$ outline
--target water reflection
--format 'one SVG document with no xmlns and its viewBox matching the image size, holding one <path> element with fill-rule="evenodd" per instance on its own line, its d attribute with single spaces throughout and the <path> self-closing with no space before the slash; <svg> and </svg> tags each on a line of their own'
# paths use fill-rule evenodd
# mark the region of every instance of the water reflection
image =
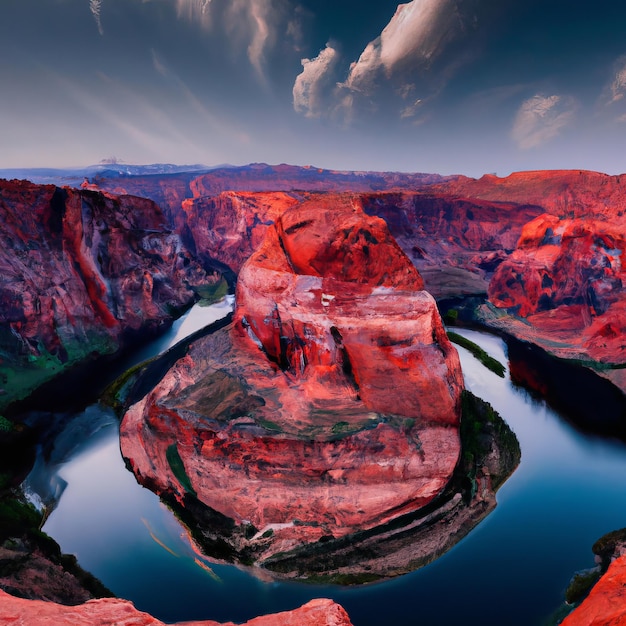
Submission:
<svg viewBox="0 0 626 626">
<path fill-rule="evenodd" d="M 179 523 L 154 495 L 138 486 L 119 456 L 116 424 L 106 422 L 112 417 L 104 411 L 100 429 L 94 432 L 94 446 L 88 441 L 71 452 L 67 462 L 55 468 L 56 475 L 68 484 L 57 508 L 50 517 L 44 529 L 59 541 L 64 551 L 76 553 L 81 564 L 103 580 L 114 592 L 166 621 L 201 619 L 243 621 L 256 615 L 293 608 L 314 597 L 331 597 L 345 605 L 355 626 L 372 626 L 384 623 L 400 626 L 454 624 L 477 625 L 539 626 L 563 600 L 563 593 L 573 571 L 593 566 L 592 543 L 604 533 L 626 525 L 626 453 L 622 443 L 584 435 L 546 405 L 510 382 L 488 371 L 467 352 L 459 348 L 467 385 L 475 394 L 489 401 L 513 428 L 522 446 L 522 464 L 498 493 L 499 506 L 475 530 L 449 552 L 425 568 L 386 583 L 351 589 L 262 582 L 243 569 L 211 563 L 212 574 L 197 564 L 195 554 Z M 500 338 L 462 329 L 463 333 L 503 363 L 508 362 L 506 345 Z M 92 426 L 100 419 L 91 414 Z"/>
</svg>

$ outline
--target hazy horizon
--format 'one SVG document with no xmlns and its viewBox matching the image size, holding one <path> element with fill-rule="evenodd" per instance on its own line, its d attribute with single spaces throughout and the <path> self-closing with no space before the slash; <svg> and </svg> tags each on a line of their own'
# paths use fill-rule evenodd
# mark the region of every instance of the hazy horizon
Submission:
<svg viewBox="0 0 626 626">
<path fill-rule="evenodd" d="M 514 171 L 546 169 L 587 169 L 615 175 L 626 171 L 626 37 L 626 5 L 600 0 L 591 7 L 578 1 L 413 0 L 403 5 L 387 0 L 372 2 L 316 0 L 5 0 L 0 8 L 0 168 L 79 168 L 113 157 L 125 163 L 229 164 L 286 163 L 332 169 L 505 176 Z"/>
</svg>

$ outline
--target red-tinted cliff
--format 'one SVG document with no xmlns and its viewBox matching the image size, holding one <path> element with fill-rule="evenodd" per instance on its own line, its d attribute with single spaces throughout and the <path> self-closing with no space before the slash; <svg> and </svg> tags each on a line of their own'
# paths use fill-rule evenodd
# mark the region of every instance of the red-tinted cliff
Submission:
<svg viewBox="0 0 626 626">
<path fill-rule="evenodd" d="M 144 612 L 139 611 L 128 601 L 113 599 L 92 600 L 82 605 L 70 607 L 44 601 L 22 599 L 11 596 L 0 590 L 0 624 L 11 624 L 47 626 L 164 626 L 163 622 Z M 330 600 L 316 599 L 294 610 L 255 618 L 246 622 L 240 626 L 351 626 L 351 621 L 343 608 Z M 232 622 L 223 625 L 211 620 L 186 622 L 184 626 L 235 626 Z"/>
<path fill-rule="evenodd" d="M 433 298 L 423 290 L 421 277 L 392 239 L 382 219 L 365 216 L 347 197 L 330 211 L 311 204 L 285 212 L 269 230 L 259 250 L 246 262 L 239 276 L 235 325 L 195 343 L 146 398 L 130 408 L 121 426 L 121 448 L 138 478 L 164 494 L 174 494 L 184 504 L 191 493 L 209 508 L 234 521 L 239 531 L 228 539 L 236 552 L 252 554 L 257 561 L 326 537 L 338 537 L 384 523 L 431 501 L 451 478 L 460 450 L 458 427 L 462 381 L 458 356 L 445 335 Z"/>
<path fill-rule="evenodd" d="M 111 353 L 119 348 L 130 334 L 155 330 L 172 319 L 173 313 L 191 302 L 194 296 L 190 285 L 208 281 L 206 275 L 183 248 L 179 237 L 169 230 L 162 212 L 152 201 L 129 196 L 116 197 L 95 192 L 34 185 L 29 183 L 0 181 L 0 217 L 3 227 L 0 233 L 0 371 L 4 388 L 3 405 L 20 396 L 66 367 L 91 355 Z"/>
<path fill-rule="evenodd" d="M 626 556 L 619 556 L 609 567 L 607 571 L 596 584 L 582 604 L 561 622 L 562 626 L 626 626 Z"/>
</svg>

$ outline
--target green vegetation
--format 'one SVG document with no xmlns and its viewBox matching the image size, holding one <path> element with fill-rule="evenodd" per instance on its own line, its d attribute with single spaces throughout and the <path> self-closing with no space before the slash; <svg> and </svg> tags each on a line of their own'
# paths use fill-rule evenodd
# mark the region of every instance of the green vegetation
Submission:
<svg viewBox="0 0 626 626">
<path fill-rule="evenodd" d="M 599 579 L 601 575 L 600 569 L 596 568 L 582 572 L 576 573 L 572 579 L 565 593 L 567 603 L 572 604 L 579 602 L 586 597 L 591 589 Z"/>
<path fill-rule="evenodd" d="M 187 492 L 196 497 L 196 493 L 187 474 L 183 463 L 177 448 L 177 444 L 175 443 L 169 446 L 166 451 L 166 458 L 175 477 Z"/>
<path fill-rule="evenodd" d="M 106 405 L 111 407 L 119 416 L 125 409 L 129 391 L 131 390 L 134 384 L 144 371 L 146 366 L 154 360 L 154 358 L 142 362 L 128 369 L 110 384 L 104 391 L 101 397 L 101 402 Z"/>
<path fill-rule="evenodd" d="M 333 434 L 342 434 L 349 430 L 350 429 L 350 425 L 348 422 L 344 421 L 339 421 L 341 422 L 338 422 L 333 425 L 331 430 Z"/>
<path fill-rule="evenodd" d="M 363 573 L 340 573 L 325 575 L 314 575 L 302 579 L 302 582 L 314 584 L 329 584 L 345 586 L 359 585 L 363 585 L 380 581 L 383 577 L 379 574 L 362 572 Z"/>
<path fill-rule="evenodd" d="M 448 309 L 443 316 L 444 322 L 447 324 L 451 325 L 455 324 L 458 320 L 458 316 L 459 316 L 458 310 L 454 309 Z"/>
<path fill-rule="evenodd" d="M 0 415 L 0 432 L 7 433 L 12 432 L 14 429 L 14 425 L 11 421 L 4 417 L 5 416 Z"/>
<path fill-rule="evenodd" d="M 228 294 L 229 288 L 226 280 L 223 276 L 218 283 L 206 285 L 195 286 L 194 290 L 200 297 L 200 301 L 197 303 L 201 306 L 208 306 L 224 298 Z"/>
<path fill-rule="evenodd" d="M 457 469 L 457 473 L 471 482 L 470 496 L 473 496 L 476 486 L 476 473 L 477 467 L 482 466 L 494 443 L 500 454 L 500 473 L 491 475 L 491 480 L 494 491 L 505 481 L 519 463 L 521 459 L 521 452 L 518 441 L 514 433 L 490 404 L 475 396 L 471 392 L 464 390 L 462 396 L 462 413 L 460 433 L 463 455 L 462 460 Z"/>
<path fill-rule="evenodd" d="M 448 332 L 448 336 L 451 341 L 471 352 L 483 365 L 496 374 L 501 377 L 504 377 L 505 371 L 505 367 L 497 360 L 489 355 L 479 346 L 465 337 L 453 332 Z"/>
<path fill-rule="evenodd" d="M 258 420 L 258 424 L 265 429 L 270 431 L 279 432 L 284 432 L 282 427 L 278 424 L 269 420 L 261 419 Z"/>
</svg>

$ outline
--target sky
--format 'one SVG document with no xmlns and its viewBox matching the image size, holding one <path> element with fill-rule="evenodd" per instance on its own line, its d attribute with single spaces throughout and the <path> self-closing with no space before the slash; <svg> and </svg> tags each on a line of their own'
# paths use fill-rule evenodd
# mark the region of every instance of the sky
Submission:
<svg viewBox="0 0 626 626">
<path fill-rule="evenodd" d="M 581 168 L 616 174 L 626 172 L 626 3 L 615 0 L 414 0 L 403 4 L 377 0 L 0 0 L 0 168 L 87 166 L 110 158 L 126 163 L 227 164 L 240 165 L 254 162 L 287 163 L 337 169 L 506 175 L 519 170 Z"/>
</svg>

